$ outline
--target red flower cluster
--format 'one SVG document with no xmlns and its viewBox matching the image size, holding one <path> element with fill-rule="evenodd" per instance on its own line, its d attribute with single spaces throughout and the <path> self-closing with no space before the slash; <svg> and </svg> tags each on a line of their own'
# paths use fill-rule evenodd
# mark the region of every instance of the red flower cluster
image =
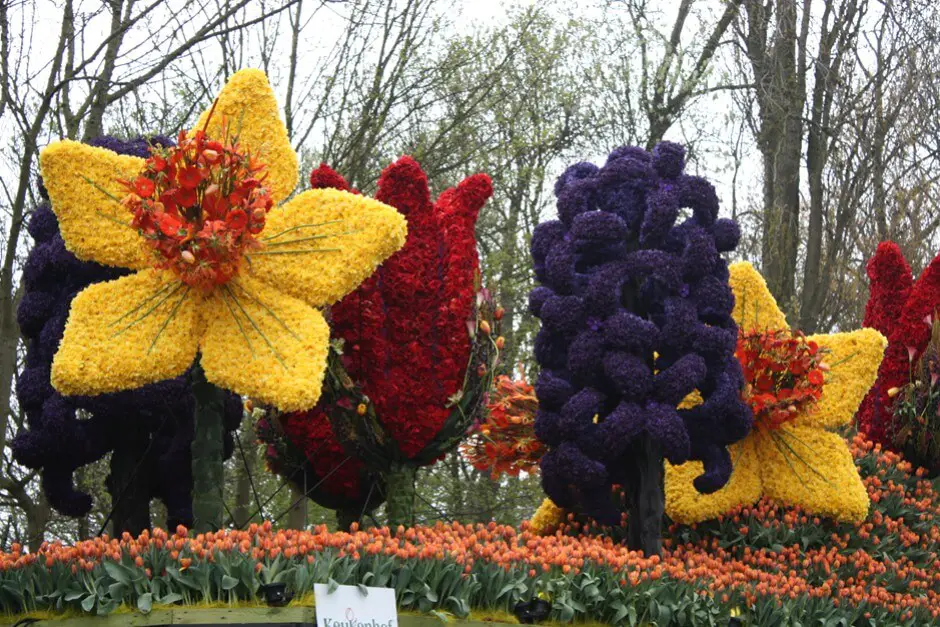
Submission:
<svg viewBox="0 0 940 627">
<path fill-rule="evenodd" d="M 189 286 L 208 291 L 227 282 L 237 274 L 243 252 L 261 245 L 254 236 L 262 231 L 273 202 L 263 183 L 264 166 L 249 154 L 240 150 L 237 140 L 230 138 L 223 125 L 223 141 L 209 139 L 201 129 L 188 138 L 185 130 L 180 132 L 177 146 L 166 148 L 153 145 L 143 173 L 132 181 L 122 181 L 129 192 L 122 202 L 134 214 L 133 225 L 155 253 L 157 267 L 172 270 Z"/>
<path fill-rule="evenodd" d="M 427 177 L 415 160 L 405 156 L 384 170 L 380 178 L 375 198 L 398 209 L 408 220 L 408 236 L 405 246 L 385 262 L 373 276 L 332 308 L 332 327 L 336 336 L 344 340 L 344 367 L 374 405 L 376 415 L 406 457 L 414 457 L 432 441 L 451 412 L 450 400 L 462 388 L 471 348 L 469 325 L 473 325 L 474 305 L 479 279 L 479 266 L 474 229 L 479 210 L 492 193 L 490 178 L 482 174 L 473 175 L 431 202 Z M 311 176 L 312 183 L 349 189 L 347 182 L 322 164 Z M 319 408 L 305 414 L 308 420 L 318 420 Z"/>
<path fill-rule="evenodd" d="M 546 447 L 535 437 L 534 428 L 535 415 L 538 409 L 538 402 L 532 386 L 524 380 L 514 380 L 507 376 L 500 376 L 496 382 L 488 403 L 486 420 L 476 429 L 474 435 L 461 447 L 465 458 L 478 470 L 489 471 L 494 479 L 505 473 L 515 477 L 521 472 L 535 472 Z"/>
<path fill-rule="evenodd" d="M 775 330 L 758 333 L 740 334 L 735 355 L 742 365 L 746 384 L 744 396 L 751 406 L 754 414 L 756 427 L 773 430 L 790 421 L 821 397 L 825 379 L 824 372 L 829 369 L 822 360 L 822 352 L 815 342 L 808 341 L 800 331 Z"/>
<path fill-rule="evenodd" d="M 867 304 L 863 326 L 875 328 L 888 338 L 889 344 L 879 370 L 876 383 L 863 402 L 858 413 L 859 428 L 872 440 L 888 447 L 892 447 L 891 434 L 896 390 L 909 384 L 913 373 L 930 340 L 932 325 L 940 306 L 940 255 L 934 258 L 917 280 L 913 281 L 911 269 L 895 242 L 882 242 L 867 267 L 870 284 L 870 298 Z"/>
<path fill-rule="evenodd" d="M 305 454 L 317 477 L 327 478 L 320 486 L 324 492 L 337 497 L 355 498 L 360 492 L 360 474 L 364 465 L 360 460 L 347 454 L 335 436 L 327 415 L 321 411 L 312 411 L 304 414 L 289 414 L 282 417 L 282 425 L 285 434 L 292 444 Z"/>
</svg>

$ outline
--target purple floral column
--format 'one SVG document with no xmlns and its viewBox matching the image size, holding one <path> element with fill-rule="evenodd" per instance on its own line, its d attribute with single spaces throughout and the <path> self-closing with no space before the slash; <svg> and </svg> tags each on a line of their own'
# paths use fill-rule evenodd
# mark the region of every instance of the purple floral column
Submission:
<svg viewBox="0 0 940 627">
<path fill-rule="evenodd" d="M 651 153 L 636 147 L 621 147 L 612 152 L 603 168 L 584 162 L 570 166 L 555 184 L 558 218 L 538 225 L 530 246 L 539 285 L 530 293 L 530 310 L 543 323 L 535 341 L 535 355 L 542 369 L 535 386 L 540 405 L 535 426 L 538 438 L 551 448 L 541 461 L 544 490 L 559 506 L 591 515 L 602 523 L 617 524 L 621 516 L 611 497 L 612 485 L 622 485 L 630 496 L 629 537 L 630 547 L 651 554 L 659 552 L 663 501 L 663 457 L 676 464 L 692 459 L 703 461 L 704 473 L 695 480 L 696 488 L 706 493 L 720 489 L 731 475 L 731 460 L 726 446 L 743 438 L 751 429 L 752 413 L 738 395 L 744 379 L 734 353 L 738 331 L 731 317 L 734 301 L 728 282 L 727 262 L 719 254 L 736 248 L 740 232 L 735 222 L 718 218 L 718 200 L 713 186 L 702 178 L 684 174 L 684 148 L 671 142 L 660 142 Z M 705 402 L 691 409 L 676 409 L 683 399 L 697 389 Z"/>
</svg>

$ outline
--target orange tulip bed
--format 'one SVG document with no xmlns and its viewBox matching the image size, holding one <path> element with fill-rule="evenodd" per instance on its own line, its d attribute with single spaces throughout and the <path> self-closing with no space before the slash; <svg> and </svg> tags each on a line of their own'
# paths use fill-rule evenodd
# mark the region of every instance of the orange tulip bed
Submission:
<svg viewBox="0 0 940 627">
<path fill-rule="evenodd" d="M 125 605 L 146 612 L 160 605 L 259 602 L 261 584 L 284 581 L 302 603 L 317 582 L 394 587 L 401 610 L 442 611 L 457 615 L 506 609 L 542 593 L 552 599 L 554 619 L 638 625 L 726 625 L 731 615 L 750 625 L 788 625 L 813 618 L 801 624 L 870 626 L 932 624 L 940 617 L 940 564 L 938 560 L 940 500 L 931 483 L 893 453 L 884 453 L 857 436 L 852 448 L 873 503 L 868 521 L 857 525 L 838 524 L 764 501 L 704 525 L 669 527 L 662 557 L 646 557 L 627 550 L 612 537 L 573 519 L 545 538 L 511 526 L 449 524 L 394 530 L 375 528 L 334 533 L 321 526 L 310 531 L 278 530 L 266 524 L 196 536 L 179 527 L 173 535 L 158 529 L 135 538 L 94 538 L 70 547 L 50 542 L 34 554 L 15 549 L 0 556 L 0 607 L 11 615 L 40 610 L 105 614 Z"/>
</svg>

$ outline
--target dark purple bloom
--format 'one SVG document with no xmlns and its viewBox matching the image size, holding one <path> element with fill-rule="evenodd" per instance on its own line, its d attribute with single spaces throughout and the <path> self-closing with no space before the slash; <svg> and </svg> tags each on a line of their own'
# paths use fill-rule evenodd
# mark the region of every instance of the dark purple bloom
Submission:
<svg viewBox="0 0 940 627">
<path fill-rule="evenodd" d="M 561 176 L 557 180 L 554 187 L 554 192 L 556 197 L 567 187 L 571 184 L 579 180 L 591 178 L 598 172 L 599 168 L 591 162 L 581 162 L 569 166 Z"/>
<path fill-rule="evenodd" d="M 642 402 L 649 394 L 653 384 L 653 375 L 647 363 L 640 357 L 624 351 L 612 350 L 605 353 L 603 360 L 604 374 L 617 390 L 624 400 L 632 402 Z"/>
<path fill-rule="evenodd" d="M 655 170 L 660 177 L 667 179 L 676 179 L 682 172 L 685 165 L 684 159 L 685 155 L 685 148 L 679 144 L 667 141 L 663 141 L 655 146 L 652 152 Z"/>
<path fill-rule="evenodd" d="M 718 252 L 727 252 L 735 249 L 740 241 L 740 227 L 735 221 L 724 218 L 716 220 L 712 228 L 712 232 Z"/>
<path fill-rule="evenodd" d="M 730 315 L 734 305 L 726 263 L 719 254 L 734 249 L 741 234 L 732 220 L 717 220 L 718 200 L 714 189 L 705 179 L 684 175 L 684 148 L 664 141 L 650 153 L 634 146 L 614 150 L 601 169 L 582 162 L 569 168 L 556 184 L 558 218 L 536 228 L 531 247 L 538 286 L 530 296 L 530 309 L 543 323 L 535 341 L 535 355 L 542 369 L 535 388 L 541 404 L 535 434 L 551 448 L 542 460 L 543 488 L 557 504 L 609 522 L 620 520 L 609 499 L 611 483 L 629 478 L 634 444 L 640 436 L 654 439 L 668 460 L 679 464 L 690 458 L 704 462 L 704 474 L 695 481 L 699 490 L 714 491 L 731 476 L 726 446 L 746 436 L 753 418 L 738 394 L 744 380 L 734 354 L 737 329 Z M 695 408 L 676 410 L 682 399 L 696 389 L 705 401 Z M 691 208 L 691 216 L 678 223 L 681 208 Z"/>
</svg>

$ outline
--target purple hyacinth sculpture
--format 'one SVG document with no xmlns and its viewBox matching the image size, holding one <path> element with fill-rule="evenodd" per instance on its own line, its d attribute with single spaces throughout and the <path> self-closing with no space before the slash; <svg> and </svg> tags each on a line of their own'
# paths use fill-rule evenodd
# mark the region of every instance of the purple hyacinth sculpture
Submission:
<svg viewBox="0 0 940 627">
<path fill-rule="evenodd" d="M 718 218 L 718 198 L 712 185 L 702 178 L 684 174 L 684 148 L 671 142 L 660 142 L 651 153 L 633 146 L 613 150 L 603 168 L 584 162 L 569 167 L 555 183 L 558 219 L 537 226 L 530 246 L 539 285 L 530 294 L 530 311 L 542 321 L 533 349 L 541 370 L 535 387 L 540 406 L 535 425 L 537 437 L 551 448 L 541 461 L 543 487 L 550 498 L 561 507 L 590 515 L 603 524 L 619 524 L 621 513 L 611 498 L 612 485 L 622 485 L 629 500 L 629 547 L 649 555 L 660 553 L 663 506 L 663 457 L 676 464 L 691 460 L 701 460 L 705 471 L 694 483 L 703 494 L 716 491 L 729 480 L 732 463 L 726 447 L 749 433 L 754 417 L 738 395 L 744 379 L 734 354 L 738 330 L 731 317 L 734 301 L 726 262 L 720 254 L 735 249 L 740 235 L 736 222 Z M 682 400 L 697 389 L 704 403 L 690 409 L 676 409 Z"/>
<path fill-rule="evenodd" d="M 17 311 L 19 326 L 27 344 L 26 363 L 17 380 L 16 393 L 20 410 L 26 413 L 27 430 L 18 433 L 12 444 L 14 459 L 26 467 L 40 470 L 42 487 L 51 506 L 67 516 L 83 516 L 92 506 L 91 496 L 75 488 L 74 471 L 112 453 L 107 487 L 112 496 L 112 530 L 138 532 L 150 526 L 150 499 L 160 498 L 167 507 L 169 527 L 192 524 L 192 477 L 190 446 L 193 436 L 194 404 L 187 375 L 131 391 L 92 397 L 62 397 L 50 384 L 51 363 L 62 337 L 72 298 L 89 284 L 116 279 L 129 271 L 81 261 L 67 250 L 43 188 L 39 189 L 45 201 L 34 210 L 26 226 L 35 243 L 23 269 L 24 295 Z M 122 154 L 144 157 L 149 154 L 147 140 L 140 138 L 127 142 L 105 136 L 91 143 Z M 238 428 L 242 415 L 241 400 L 231 393 L 226 399 L 225 452 L 230 456 L 233 446 L 232 431 Z M 166 146 L 173 142 L 165 137 L 153 137 L 148 141 Z"/>
</svg>

